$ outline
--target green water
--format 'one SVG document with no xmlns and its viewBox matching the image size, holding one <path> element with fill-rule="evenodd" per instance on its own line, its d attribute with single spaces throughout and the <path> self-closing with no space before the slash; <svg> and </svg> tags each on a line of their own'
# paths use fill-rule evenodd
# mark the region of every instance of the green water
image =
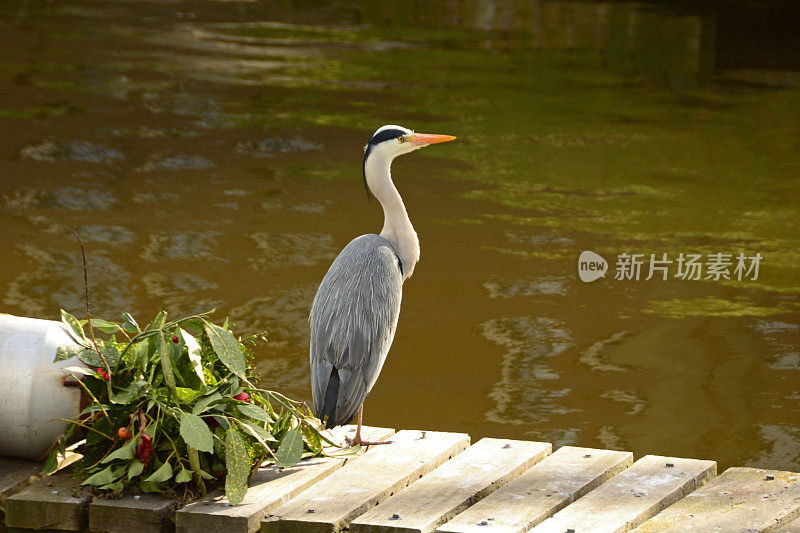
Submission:
<svg viewBox="0 0 800 533">
<path fill-rule="evenodd" d="M 400 2 L 313 5 L 123 2 L 8 3 L 3 9 L 0 61 L 0 221 L 2 250 L 0 312 L 55 318 L 60 307 L 82 313 L 82 274 L 68 229 L 73 226 L 88 243 L 94 314 L 114 316 L 126 310 L 145 319 L 163 306 L 175 314 L 215 307 L 246 332 L 268 328 L 270 343 L 259 355 L 259 367 L 270 384 L 308 400 L 307 313 L 315 290 L 335 254 L 354 236 L 381 229 L 379 206 L 367 203 L 361 181 L 361 149 L 373 130 L 388 122 L 460 139 L 396 160 L 393 172 L 421 241 L 422 259 L 406 286 L 397 337 L 385 368 L 365 408 L 367 424 L 469 432 L 473 437 L 500 436 L 719 460 L 720 467 L 750 464 L 798 471 L 800 444 L 800 302 L 798 234 L 800 77 L 790 47 L 764 50 L 756 41 L 730 39 L 731 13 L 672 11 L 661 6 L 598 2 L 468 2 L 416 5 Z M 639 280 L 614 280 L 616 257 L 620 254 L 762 254 L 758 280 L 676 280 Z M 584 249 L 599 253 L 611 263 L 606 278 L 587 284 L 577 278 L 577 257 Z"/>
</svg>

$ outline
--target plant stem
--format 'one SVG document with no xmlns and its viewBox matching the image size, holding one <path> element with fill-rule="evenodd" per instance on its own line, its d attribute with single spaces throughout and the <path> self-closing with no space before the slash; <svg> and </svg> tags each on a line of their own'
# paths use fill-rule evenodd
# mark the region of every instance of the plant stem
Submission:
<svg viewBox="0 0 800 533">
<path fill-rule="evenodd" d="M 201 469 L 198 450 L 187 445 L 187 451 L 189 462 L 193 472 L 193 476 L 195 483 L 200 490 L 202 496 L 205 496 L 207 491 L 201 474 Z"/>
<path fill-rule="evenodd" d="M 75 424 L 82 427 L 86 429 L 94 432 L 108 439 L 114 441 L 113 437 L 110 436 L 94 428 L 79 421 L 70 419 L 58 418 L 58 420 L 68 423 Z"/>
<path fill-rule="evenodd" d="M 111 427 L 113 428 L 113 423 L 104 407 L 83 382 L 73 374 L 71 372 L 70 374 L 80 385 L 83 389 L 98 406 L 108 421 Z"/>
<path fill-rule="evenodd" d="M 88 278 L 86 257 L 83 243 L 74 229 L 70 228 L 70 230 L 78 241 L 80 246 L 82 256 L 85 291 L 85 302 L 87 318 L 87 325 L 88 325 L 93 347 L 102 361 L 109 378 L 109 383 L 111 380 L 112 371 L 106 359 L 99 349 L 94 334 L 91 320 L 89 298 Z"/>
</svg>

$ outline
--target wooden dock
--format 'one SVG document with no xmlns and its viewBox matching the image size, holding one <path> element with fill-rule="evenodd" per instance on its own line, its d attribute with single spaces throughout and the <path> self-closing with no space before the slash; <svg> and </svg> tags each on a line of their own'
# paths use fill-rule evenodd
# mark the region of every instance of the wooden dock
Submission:
<svg viewBox="0 0 800 533">
<path fill-rule="evenodd" d="M 126 497 L 117 500 L 97 499 L 79 491 L 76 482 L 64 472 L 37 480 L 37 463 L 0 458 L 0 506 L 6 526 L 14 528 L 134 533 L 151 531 L 264 533 L 291 532 L 442 532 L 455 533 L 546 532 L 561 533 L 608 532 L 765 532 L 800 533 L 800 474 L 751 468 L 730 468 L 718 476 L 714 461 L 648 455 L 634 461 L 633 453 L 566 446 L 554 451 L 549 443 L 486 438 L 472 444 L 467 434 L 365 427 L 367 439 L 392 439 L 392 444 L 371 447 L 356 456 L 314 458 L 291 468 L 265 467 L 257 473 L 243 503 L 232 507 L 219 492 L 179 509 L 175 502 L 154 496 Z M 353 433 L 352 426 L 340 431 Z"/>
</svg>

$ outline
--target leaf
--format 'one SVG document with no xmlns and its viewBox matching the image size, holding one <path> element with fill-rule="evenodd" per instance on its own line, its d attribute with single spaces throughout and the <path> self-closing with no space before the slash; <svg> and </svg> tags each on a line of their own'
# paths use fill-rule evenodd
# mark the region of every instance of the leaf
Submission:
<svg viewBox="0 0 800 533">
<path fill-rule="evenodd" d="M 72 315 L 61 309 L 60 311 L 62 323 L 64 324 L 69 335 L 79 344 L 85 347 L 90 347 L 90 342 L 85 336 L 83 329 L 77 319 Z"/>
<path fill-rule="evenodd" d="M 162 492 L 162 488 L 158 483 L 150 482 L 146 480 L 139 481 L 139 486 L 143 492 L 147 493 L 151 493 Z"/>
<path fill-rule="evenodd" d="M 192 475 L 190 471 L 184 468 L 183 467 L 174 480 L 178 483 L 184 483 L 188 482 L 192 480 Z"/>
<path fill-rule="evenodd" d="M 92 475 L 83 482 L 82 485 L 87 485 L 100 486 L 109 484 L 114 482 L 117 477 L 112 470 L 112 465 Z"/>
<path fill-rule="evenodd" d="M 127 476 L 129 480 L 135 477 L 140 475 L 144 470 L 145 466 L 142 462 L 137 459 L 130 462 L 127 472 Z"/>
<path fill-rule="evenodd" d="M 158 421 L 154 421 L 145 427 L 145 429 L 141 432 L 143 433 L 151 437 L 151 438 L 155 437 L 156 434 L 158 429 L 159 424 Z"/>
<path fill-rule="evenodd" d="M 268 448 L 267 441 L 271 441 L 276 442 L 277 440 L 273 435 L 266 430 L 255 424 L 245 421 L 239 421 L 240 425 L 258 440 L 260 444 L 266 448 Z"/>
<path fill-rule="evenodd" d="M 155 343 L 150 341 L 151 339 L 136 342 L 128 351 L 126 357 L 126 361 L 129 361 L 129 367 L 140 369 L 144 373 L 147 369 L 148 364 L 153 354 L 151 350 L 155 351 Z"/>
<path fill-rule="evenodd" d="M 168 480 L 172 478 L 173 472 L 172 468 L 168 460 L 163 465 L 147 478 L 144 480 L 145 482 L 160 483 Z"/>
<path fill-rule="evenodd" d="M 149 385 L 147 381 L 142 380 L 138 380 L 132 383 L 127 388 L 123 389 L 120 393 L 114 394 L 110 397 L 112 403 L 125 405 L 129 404 L 132 400 L 137 399 L 144 390 Z"/>
<path fill-rule="evenodd" d="M 41 472 L 42 476 L 48 475 L 56 470 L 58 465 L 58 456 L 59 450 L 55 448 L 48 456 L 42 468 Z"/>
<path fill-rule="evenodd" d="M 226 417 L 220 416 L 213 416 L 212 418 L 216 420 L 219 425 L 225 430 L 226 430 L 230 429 L 230 424 L 227 419 Z"/>
<path fill-rule="evenodd" d="M 193 413 L 198 415 L 203 413 L 211 404 L 222 399 L 222 395 L 218 392 L 214 392 L 214 393 L 200 399 L 195 405 L 193 409 Z"/>
<path fill-rule="evenodd" d="M 204 329 L 204 321 L 200 319 L 196 318 L 189 318 L 184 320 L 180 321 L 181 326 L 197 331 L 202 332 Z"/>
<path fill-rule="evenodd" d="M 87 349 L 80 346 L 68 345 L 58 347 L 56 351 L 56 356 L 53 363 L 62 361 L 67 360 L 78 355 L 78 353 Z"/>
<path fill-rule="evenodd" d="M 129 333 L 136 333 L 140 331 L 139 325 L 132 316 L 128 313 L 123 313 L 122 317 L 123 319 L 123 323 L 122 325 L 123 329 Z"/>
<path fill-rule="evenodd" d="M 120 353 L 115 344 L 105 342 L 101 342 L 98 347 L 98 349 L 113 370 L 120 357 Z M 104 367 L 103 361 L 94 349 L 85 349 L 77 354 L 80 360 L 89 366 L 94 367 Z"/>
<path fill-rule="evenodd" d="M 120 481 L 119 481 L 105 485 L 99 487 L 99 489 L 117 492 L 122 491 L 124 487 L 124 484 Z"/>
<path fill-rule="evenodd" d="M 246 416 L 258 420 L 265 422 L 270 422 L 271 418 L 267 412 L 263 409 L 251 404 L 240 404 L 236 406 L 240 412 Z"/>
<path fill-rule="evenodd" d="M 302 434 L 299 428 L 291 428 L 284 436 L 281 440 L 280 444 L 276 453 L 276 464 L 281 467 L 288 467 L 296 465 L 302 457 L 303 447 L 303 441 Z"/>
<path fill-rule="evenodd" d="M 241 435 L 235 429 L 231 429 L 226 433 L 225 448 L 225 452 L 227 475 L 226 477 L 225 488 L 226 497 L 231 505 L 237 505 L 243 500 L 247 490 L 247 483 L 251 465 L 250 459 L 246 449 L 245 443 Z"/>
<path fill-rule="evenodd" d="M 180 427 L 180 434 L 186 444 L 200 451 L 213 453 L 213 436 L 210 430 L 204 421 L 199 416 L 185 412 L 181 414 Z"/>
<path fill-rule="evenodd" d="M 134 458 L 135 446 L 136 439 L 129 439 L 125 444 L 102 460 L 101 463 L 102 464 L 108 463 L 116 459 L 120 459 L 128 461 Z"/>
<path fill-rule="evenodd" d="M 64 370 L 71 373 L 83 375 L 88 376 L 94 376 L 96 373 L 92 370 L 83 367 L 73 366 L 65 367 Z"/>
<path fill-rule="evenodd" d="M 184 403 L 190 403 L 196 399 L 201 393 L 201 391 L 185 387 L 176 387 L 176 395 L 179 400 Z"/>
<path fill-rule="evenodd" d="M 303 423 L 301 427 L 302 427 L 302 432 L 305 439 L 311 449 L 316 452 L 322 452 L 322 444 L 320 440 L 319 435 L 315 429 L 308 424 Z"/>
<path fill-rule="evenodd" d="M 174 389 L 176 386 L 176 382 L 173 370 L 171 356 L 171 341 L 165 332 L 161 332 L 158 339 L 158 350 L 162 367 L 165 380 L 170 387 Z"/>
<path fill-rule="evenodd" d="M 100 412 L 104 409 L 108 410 L 111 407 L 107 405 L 102 405 L 102 409 L 98 404 L 93 403 L 85 408 L 81 411 L 78 417 L 79 419 L 85 415 L 92 414 L 96 412 Z M 70 427 L 76 427 L 75 425 Z"/>
<path fill-rule="evenodd" d="M 179 331 L 187 348 L 192 367 L 203 384 L 205 384 L 205 379 L 204 379 L 200 345 L 194 337 L 183 329 L 179 327 Z"/>
<path fill-rule="evenodd" d="M 206 480 L 212 480 L 216 478 L 212 475 L 208 473 L 203 470 L 201 470 L 200 473 L 201 477 Z"/>
<path fill-rule="evenodd" d="M 105 333 L 110 334 L 114 334 L 122 329 L 118 324 L 108 321 L 101 319 L 91 319 L 91 326 L 95 328 L 99 329 Z"/>
<path fill-rule="evenodd" d="M 246 379 L 246 363 L 240 345 L 233 335 L 227 330 L 206 321 L 205 329 L 214 350 L 222 363 L 232 372 L 243 379 Z"/>
<path fill-rule="evenodd" d="M 153 324 L 153 329 L 159 329 L 163 328 L 166 320 L 166 312 L 162 310 L 158 312 L 158 313 L 154 319 Z"/>
</svg>

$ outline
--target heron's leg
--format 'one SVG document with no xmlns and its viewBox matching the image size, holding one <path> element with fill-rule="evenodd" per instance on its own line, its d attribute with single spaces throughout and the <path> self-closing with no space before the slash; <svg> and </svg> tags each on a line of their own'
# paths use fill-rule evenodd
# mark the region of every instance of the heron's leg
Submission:
<svg viewBox="0 0 800 533">
<path fill-rule="evenodd" d="M 361 433 L 363 413 L 363 404 L 362 404 L 358 412 L 358 417 L 356 433 L 354 441 L 355 440 L 361 442 Z"/>
<path fill-rule="evenodd" d="M 393 441 L 364 441 L 361 437 L 361 432 L 363 412 L 363 404 L 359 409 L 357 417 L 358 419 L 357 425 L 356 434 L 352 439 L 348 438 L 346 439 L 348 444 L 351 446 L 358 446 L 356 445 L 367 446 L 372 445 L 391 444 Z"/>
</svg>

